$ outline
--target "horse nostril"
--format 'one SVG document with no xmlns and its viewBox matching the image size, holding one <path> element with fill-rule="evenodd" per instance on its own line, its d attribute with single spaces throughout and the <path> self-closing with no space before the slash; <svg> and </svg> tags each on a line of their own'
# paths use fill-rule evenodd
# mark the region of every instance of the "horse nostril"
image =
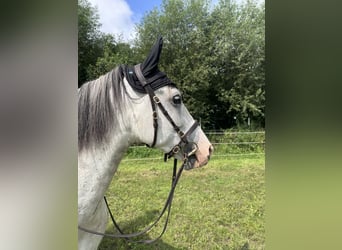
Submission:
<svg viewBox="0 0 342 250">
<path fill-rule="evenodd" d="M 212 145 L 210 145 L 209 150 L 208 160 L 210 160 L 211 155 L 212 155 L 214 149 Z"/>
<path fill-rule="evenodd" d="M 209 150 L 209 155 L 211 155 L 214 149 L 212 145 L 210 145 Z"/>
</svg>

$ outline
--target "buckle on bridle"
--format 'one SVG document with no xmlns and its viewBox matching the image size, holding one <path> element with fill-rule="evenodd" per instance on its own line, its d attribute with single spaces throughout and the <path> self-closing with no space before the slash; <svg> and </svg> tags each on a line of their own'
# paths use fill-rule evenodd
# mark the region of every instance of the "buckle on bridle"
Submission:
<svg viewBox="0 0 342 250">
<path fill-rule="evenodd" d="M 159 104 L 160 103 L 160 99 L 155 95 L 154 94 L 153 99 L 156 104 Z"/>
<path fill-rule="evenodd" d="M 172 153 L 175 154 L 179 153 L 180 149 L 181 148 L 177 145 L 172 149 Z"/>
<path fill-rule="evenodd" d="M 180 130 L 177 132 L 180 137 L 183 138 L 185 134 L 183 131 Z"/>
</svg>

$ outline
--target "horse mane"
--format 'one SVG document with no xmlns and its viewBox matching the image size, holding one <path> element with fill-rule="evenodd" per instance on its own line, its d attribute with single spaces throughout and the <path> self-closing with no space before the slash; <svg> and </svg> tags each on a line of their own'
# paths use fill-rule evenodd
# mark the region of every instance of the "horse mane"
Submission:
<svg viewBox="0 0 342 250">
<path fill-rule="evenodd" d="M 108 132 L 113 128 L 118 125 L 118 120 L 122 112 L 124 96 L 124 84 L 122 84 L 125 66 L 119 66 L 111 71 L 95 80 L 88 82 L 80 87 L 78 90 L 78 145 L 79 151 L 87 148 L 95 143 L 100 143 L 106 141 Z"/>
</svg>

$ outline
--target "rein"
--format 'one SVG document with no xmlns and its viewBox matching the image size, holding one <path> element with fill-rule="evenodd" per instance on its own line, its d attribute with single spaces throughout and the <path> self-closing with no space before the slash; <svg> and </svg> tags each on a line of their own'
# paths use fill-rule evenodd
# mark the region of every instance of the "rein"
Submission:
<svg viewBox="0 0 342 250">
<path fill-rule="evenodd" d="M 168 196 L 164 206 L 160 214 L 154 223 L 147 227 L 143 230 L 139 232 L 135 233 L 125 234 L 116 221 L 109 207 L 106 197 L 104 197 L 105 202 L 111 218 L 114 225 L 120 234 L 112 234 L 102 233 L 92 230 L 88 229 L 78 226 L 78 229 L 89 233 L 106 237 L 111 238 L 123 238 L 132 243 L 141 243 L 150 244 L 160 239 L 165 232 L 168 224 L 174 192 L 179 179 L 184 168 L 184 163 L 180 168 L 177 173 L 177 159 L 174 160 L 174 165 L 172 179 L 171 188 Z M 148 233 L 159 221 L 162 217 L 167 210 L 167 216 L 164 225 L 163 229 L 159 236 L 154 239 L 148 240 L 139 240 L 135 241 L 130 239 Z"/>
<path fill-rule="evenodd" d="M 180 138 L 180 142 L 172 148 L 170 152 L 165 154 L 164 161 L 172 157 L 182 151 L 184 159 L 183 158 L 183 163 L 177 173 L 177 159 L 174 159 L 173 173 L 172 176 L 171 188 L 164 206 L 156 221 L 141 231 L 136 233 L 125 234 L 116 222 L 108 204 L 106 197 L 104 199 L 111 218 L 114 225 L 120 234 L 112 234 L 102 233 L 78 226 L 78 229 L 93 234 L 111 238 L 123 238 L 130 242 L 137 243 L 145 243 L 150 244 L 161 238 L 165 232 L 168 224 L 171 207 L 175 189 L 183 170 L 188 170 L 192 168 L 191 160 L 196 157 L 195 154 L 198 149 L 197 144 L 188 140 L 188 136 L 194 132 L 199 125 L 198 121 L 194 121 L 193 125 L 184 133 L 175 123 L 154 92 L 154 91 L 143 75 L 140 64 L 134 66 L 135 73 L 143 87 L 149 95 L 151 101 L 154 133 L 154 137 L 151 145 L 146 144 L 149 147 L 154 147 L 157 141 L 158 123 L 158 117 L 157 106 L 172 126 Z M 163 229 L 159 236 L 154 239 L 148 240 L 140 240 L 136 241 L 129 239 L 148 233 L 159 221 L 167 210 L 167 215 Z M 184 148 L 190 146 L 189 152 L 184 152 Z"/>
</svg>

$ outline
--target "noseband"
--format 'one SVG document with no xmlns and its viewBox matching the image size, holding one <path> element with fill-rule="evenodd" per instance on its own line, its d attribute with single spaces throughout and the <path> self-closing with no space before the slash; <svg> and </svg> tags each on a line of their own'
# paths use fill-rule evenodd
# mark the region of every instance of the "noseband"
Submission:
<svg viewBox="0 0 342 250">
<path fill-rule="evenodd" d="M 183 157 L 183 163 L 177 173 L 177 159 L 174 159 L 174 163 L 171 187 L 168 197 L 162 210 L 155 222 L 140 232 L 128 234 L 125 234 L 116 222 L 107 201 L 105 196 L 104 200 L 113 223 L 116 228 L 121 234 L 108 234 L 95 231 L 78 226 L 80 230 L 93 234 L 113 238 L 123 238 L 130 242 L 137 243 L 152 243 L 161 238 L 166 230 L 168 224 L 171 207 L 175 189 L 183 169 L 190 169 L 194 167 L 191 161 L 194 158 L 198 148 L 197 144 L 189 141 L 188 137 L 192 134 L 199 125 L 196 119 L 192 125 L 185 134 L 175 123 L 156 95 L 154 91 L 143 75 L 139 64 L 134 66 L 134 69 L 137 77 L 145 90 L 149 95 L 151 101 L 154 132 L 154 136 L 152 144 L 147 146 L 152 148 L 156 145 L 158 129 L 158 117 L 157 106 L 172 126 L 180 138 L 180 142 L 173 147 L 171 151 L 165 154 L 164 161 L 174 156 L 179 153 L 182 153 Z M 140 240 L 134 241 L 130 239 L 148 233 L 158 222 L 167 210 L 167 215 L 162 232 L 160 234 L 157 238 L 150 240 Z"/>
<path fill-rule="evenodd" d="M 161 111 L 166 118 L 170 123 L 177 134 L 180 138 L 180 142 L 171 149 L 172 150 L 165 155 L 165 160 L 172 157 L 182 151 L 186 148 L 190 148 L 189 152 L 181 152 L 183 153 L 185 169 L 191 169 L 193 164 L 189 164 L 188 159 L 190 156 L 194 156 L 197 150 L 198 150 L 198 146 L 194 142 L 190 142 L 188 139 L 189 135 L 192 134 L 199 125 L 196 119 L 193 124 L 185 134 L 176 124 L 162 104 L 152 88 L 148 83 L 141 70 L 141 65 L 139 64 L 134 66 L 134 70 L 138 79 L 145 90 L 149 95 L 151 103 L 152 111 L 153 122 L 154 132 L 154 136 L 153 141 L 151 145 L 146 145 L 152 148 L 155 146 L 157 140 L 158 128 L 158 117 L 157 106 Z"/>
</svg>

